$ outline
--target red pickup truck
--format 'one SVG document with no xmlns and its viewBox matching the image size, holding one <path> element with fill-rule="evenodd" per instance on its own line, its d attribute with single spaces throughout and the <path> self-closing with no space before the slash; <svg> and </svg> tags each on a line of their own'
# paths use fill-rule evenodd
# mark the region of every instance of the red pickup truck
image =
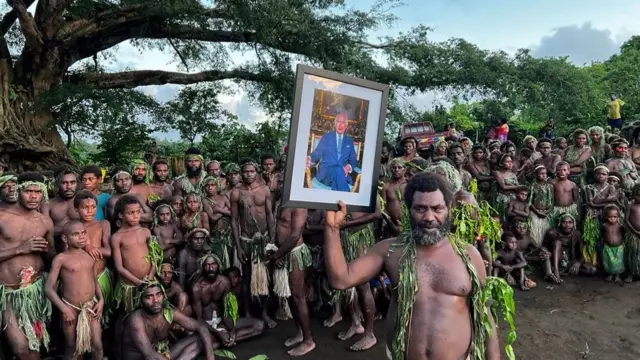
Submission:
<svg viewBox="0 0 640 360">
<path fill-rule="evenodd" d="M 425 151 L 433 144 L 450 136 L 450 131 L 445 131 L 436 133 L 431 122 L 418 122 L 414 123 L 408 123 L 401 126 L 398 143 L 403 139 L 409 137 L 415 138 L 417 142 L 418 151 Z"/>
</svg>

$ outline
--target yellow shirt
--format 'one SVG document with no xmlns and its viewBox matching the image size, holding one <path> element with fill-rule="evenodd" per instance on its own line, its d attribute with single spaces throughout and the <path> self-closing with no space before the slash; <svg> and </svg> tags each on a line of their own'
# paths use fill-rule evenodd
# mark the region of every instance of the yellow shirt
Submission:
<svg viewBox="0 0 640 360">
<path fill-rule="evenodd" d="M 621 117 L 621 111 L 620 113 L 621 108 L 624 104 L 623 100 L 618 99 L 614 99 L 616 100 L 609 101 L 607 106 L 608 108 L 608 118 L 614 120 L 620 119 Z"/>
</svg>

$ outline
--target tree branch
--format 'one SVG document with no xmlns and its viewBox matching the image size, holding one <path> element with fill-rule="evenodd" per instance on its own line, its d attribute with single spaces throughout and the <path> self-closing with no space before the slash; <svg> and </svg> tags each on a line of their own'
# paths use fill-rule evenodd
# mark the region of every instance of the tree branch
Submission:
<svg viewBox="0 0 640 360">
<path fill-rule="evenodd" d="M 73 0 L 39 0 L 35 12 L 35 20 L 37 25 L 42 31 L 46 38 L 46 39 L 50 39 L 54 37 L 64 22 L 63 17 L 63 12 L 69 7 Z"/>
<path fill-rule="evenodd" d="M 168 38 L 167 40 L 174 50 L 180 59 L 183 65 L 184 65 L 187 72 L 189 71 L 189 67 L 187 62 L 186 60 L 180 51 L 174 43 L 171 38 Z"/>
<path fill-rule="evenodd" d="M 8 32 L 11 27 L 15 22 L 18 17 L 18 12 L 14 9 L 12 9 L 4 15 L 1 22 L 0 23 L 0 35 L 4 35 Z M 28 0 L 24 1 L 26 8 L 27 8 L 31 6 L 31 4 L 36 0 Z"/>
<path fill-rule="evenodd" d="M 187 73 L 171 72 L 155 70 L 143 70 L 139 71 L 131 71 L 115 73 L 82 73 L 70 74 L 65 78 L 65 82 L 76 84 L 90 85 L 94 87 L 103 89 L 118 88 L 134 88 L 139 86 L 173 84 L 187 85 L 202 82 L 211 82 L 226 79 L 232 79 L 263 82 L 273 80 L 268 74 L 256 73 L 244 70 L 218 71 L 219 70 L 206 71 L 195 73 Z"/>
<path fill-rule="evenodd" d="M 26 5 L 23 0 L 13 0 L 13 7 L 17 14 L 20 25 L 23 35 L 24 35 L 28 45 L 35 50 L 40 50 L 43 45 L 43 39 L 41 34 L 33 17 L 27 10 Z"/>
</svg>

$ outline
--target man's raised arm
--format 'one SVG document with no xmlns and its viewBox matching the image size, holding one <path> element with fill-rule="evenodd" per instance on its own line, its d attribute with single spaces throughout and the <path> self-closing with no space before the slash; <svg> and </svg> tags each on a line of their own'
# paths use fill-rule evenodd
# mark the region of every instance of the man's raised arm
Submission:
<svg viewBox="0 0 640 360">
<path fill-rule="evenodd" d="M 347 289 L 364 283 L 375 277 L 383 270 L 385 258 L 389 248 L 391 240 L 378 243 L 365 255 L 347 264 L 342 248 L 340 236 L 340 228 L 346 215 L 346 206 L 341 200 L 339 203 L 340 208 L 339 212 L 327 211 L 324 238 L 324 251 L 325 265 L 329 281 L 332 287 L 339 290 Z"/>
</svg>

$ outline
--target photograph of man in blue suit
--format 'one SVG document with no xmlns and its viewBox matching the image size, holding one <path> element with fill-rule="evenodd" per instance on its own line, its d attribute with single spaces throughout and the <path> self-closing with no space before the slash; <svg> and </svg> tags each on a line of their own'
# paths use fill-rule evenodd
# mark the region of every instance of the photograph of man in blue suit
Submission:
<svg viewBox="0 0 640 360">
<path fill-rule="evenodd" d="M 349 192 L 353 181 L 351 174 L 357 166 L 357 155 L 352 136 L 346 135 L 348 124 L 348 116 L 346 112 L 340 112 L 335 117 L 335 130 L 324 134 L 321 138 L 317 146 L 307 158 L 306 169 L 319 164 L 318 169 L 315 176 L 318 181 L 334 190 Z"/>
</svg>

